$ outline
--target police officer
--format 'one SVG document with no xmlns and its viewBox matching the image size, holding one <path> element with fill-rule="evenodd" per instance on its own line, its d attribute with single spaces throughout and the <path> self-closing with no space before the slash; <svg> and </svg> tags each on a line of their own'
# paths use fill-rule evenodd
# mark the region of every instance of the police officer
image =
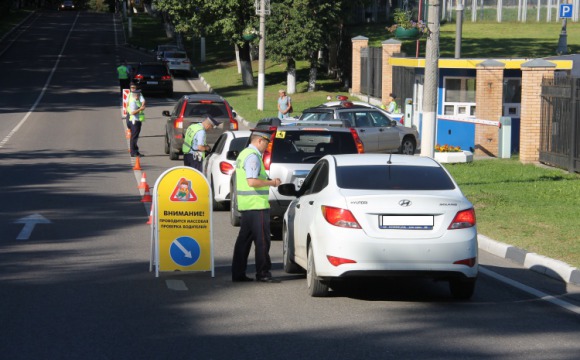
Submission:
<svg viewBox="0 0 580 360">
<path fill-rule="evenodd" d="M 280 283 L 278 279 L 272 278 L 271 271 L 271 262 L 269 254 L 270 244 L 270 237 L 269 186 L 278 187 L 282 181 L 278 178 L 269 180 L 264 168 L 262 156 L 270 141 L 270 135 L 262 132 L 253 132 L 250 138 L 250 145 L 241 152 L 237 158 L 235 171 L 237 192 L 237 202 L 241 215 L 241 227 L 235 244 L 232 265 L 232 282 L 246 282 L 254 280 L 246 275 L 247 261 L 253 241 L 255 247 L 256 281 L 270 283 Z"/>
<path fill-rule="evenodd" d="M 129 126 L 131 131 L 130 144 L 131 157 L 142 156 L 144 155 L 139 152 L 139 148 L 137 144 L 142 125 L 145 120 L 145 115 L 144 111 L 146 106 L 140 90 L 136 89 L 131 92 L 128 104 L 127 109 L 129 116 Z"/>
<path fill-rule="evenodd" d="M 127 63 L 124 59 L 121 65 L 117 67 L 117 70 L 121 94 L 124 88 L 125 89 L 129 88 L 130 78 L 130 74 L 131 72 L 129 67 Z"/>
<path fill-rule="evenodd" d="M 205 119 L 203 122 L 190 125 L 186 131 L 182 151 L 184 155 L 184 165 L 198 170 L 202 172 L 203 159 L 205 158 L 205 152 L 209 152 L 211 148 L 206 142 L 206 131 L 219 126 L 220 122 L 208 115 L 207 114 Z"/>
</svg>

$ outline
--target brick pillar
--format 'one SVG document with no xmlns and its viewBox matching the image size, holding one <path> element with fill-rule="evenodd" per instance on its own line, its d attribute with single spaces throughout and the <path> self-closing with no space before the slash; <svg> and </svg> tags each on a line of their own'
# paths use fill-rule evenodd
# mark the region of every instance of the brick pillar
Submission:
<svg viewBox="0 0 580 360">
<path fill-rule="evenodd" d="M 401 51 L 402 42 L 398 40 L 390 39 L 382 42 L 382 77 L 381 100 L 382 104 L 386 104 L 389 94 L 393 92 L 392 80 L 393 68 L 389 63 L 389 59 L 396 53 L 400 53 Z"/>
<path fill-rule="evenodd" d="M 503 105 L 503 82 L 505 65 L 499 61 L 491 60 L 487 60 L 477 65 L 476 74 L 476 118 L 480 119 L 498 121 L 502 115 Z M 498 127 L 480 124 L 476 124 L 475 129 L 475 154 L 478 155 L 498 156 Z"/>
<path fill-rule="evenodd" d="M 523 163 L 533 163 L 539 161 L 540 133 L 541 129 L 540 121 L 541 119 L 541 83 L 543 77 L 553 78 L 556 65 L 546 60 L 540 59 L 536 59 L 527 62 L 521 65 L 522 75 L 521 117 L 520 120 L 520 161 Z"/>
<path fill-rule="evenodd" d="M 352 81 L 351 92 L 357 94 L 361 93 L 361 59 L 360 57 L 361 53 L 361 49 L 368 47 L 368 38 L 362 36 L 358 36 L 351 39 L 352 43 Z"/>
</svg>

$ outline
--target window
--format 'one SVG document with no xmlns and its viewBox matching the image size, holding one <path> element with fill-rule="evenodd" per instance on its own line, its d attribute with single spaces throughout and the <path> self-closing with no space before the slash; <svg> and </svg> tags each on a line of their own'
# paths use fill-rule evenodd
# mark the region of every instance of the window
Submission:
<svg viewBox="0 0 580 360">
<path fill-rule="evenodd" d="M 444 170 L 440 167 L 415 166 L 397 165 L 367 165 L 363 166 L 341 166 L 337 167 L 337 183 L 338 187 L 346 189 L 383 190 L 447 190 L 454 189 L 455 185 Z"/>
<path fill-rule="evenodd" d="M 476 107 L 475 104 L 476 82 L 476 78 L 458 77 L 448 77 L 444 79 L 444 95 L 443 114 L 446 115 L 471 116 L 475 116 L 475 111 Z"/>
</svg>

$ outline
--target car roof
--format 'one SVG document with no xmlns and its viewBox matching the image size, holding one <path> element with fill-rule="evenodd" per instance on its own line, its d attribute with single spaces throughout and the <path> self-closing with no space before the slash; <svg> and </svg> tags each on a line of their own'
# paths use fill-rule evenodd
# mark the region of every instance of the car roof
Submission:
<svg viewBox="0 0 580 360">
<path fill-rule="evenodd" d="M 362 153 L 364 154 L 352 154 L 330 155 L 324 157 L 333 157 L 337 166 L 366 166 L 371 165 L 414 166 L 437 167 L 441 167 L 438 163 L 429 157 L 409 155 L 395 154 Z"/>
<path fill-rule="evenodd" d="M 303 113 L 310 112 L 330 112 L 336 110 L 355 110 L 359 109 L 370 110 L 381 110 L 373 106 L 367 106 L 358 104 L 354 104 L 351 106 L 344 106 L 341 104 L 335 104 L 329 105 L 323 104 L 318 106 L 310 108 L 304 110 Z"/>
<path fill-rule="evenodd" d="M 184 95 L 182 98 L 192 102 L 204 100 L 208 100 L 216 102 L 222 102 L 226 100 L 221 96 L 216 94 L 210 93 L 195 93 L 197 94 L 192 94 Z"/>
</svg>

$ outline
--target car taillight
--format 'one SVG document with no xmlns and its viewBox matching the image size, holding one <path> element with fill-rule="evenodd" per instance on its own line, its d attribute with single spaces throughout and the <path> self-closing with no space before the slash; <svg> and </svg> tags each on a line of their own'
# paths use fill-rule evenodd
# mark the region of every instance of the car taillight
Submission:
<svg viewBox="0 0 580 360">
<path fill-rule="evenodd" d="M 210 100 L 200 100 L 200 103 L 205 104 L 211 104 L 214 102 Z"/>
<path fill-rule="evenodd" d="M 334 266 L 338 266 L 340 265 L 352 263 L 357 263 L 354 260 L 345 258 L 341 258 L 327 255 L 327 258 L 330 263 Z"/>
<path fill-rule="evenodd" d="M 326 221 L 332 225 L 339 227 L 349 228 L 356 229 L 361 229 L 360 225 L 349 210 L 334 207 L 326 206 L 322 206 L 321 209 L 324 217 Z"/>
<path fill-rule="evenodd" d="M 457 213 L 448 228 L 449 230 L 456 229 L 461 229 L 468 228 L 472 227 L 476 225 L 476 219 L 475 212 L 473 208 L 461 211 Z"/>
<path fill-rule="evenodd" d="M 221 174 L 230 175 L 233 173 L 234 169 L 233 165 L 227 162 L 223 161 L 219 164 Z"/>
<path fill-rule="evenodd" d="M 352 135 L 356 145 L 357 151 L 360 154 L 364 153 L 364 145 L 357 132 L 356 129 L 352 128 L 350 128 L 350 131 Z"/>
<path fill-rule="evenodd" d="M 134 76 L 135 79 L 142 80 L 144 78 L 143 75 L 139 74 L 138 74 Z"/>
<path fill-rule="evenodd" d="M 176 118 L 174 122 L 174 128 L 179 129 L 183 129 L 183 118 L 179 117 L 181 118 Z"/>
<path fill-rule="evenodd" d="M 230 130 L 235 131 L 237 131 L 239 129 L 239 125 L 236 119 L 230 118 Z"/>
<path fill-rule="evenodd" d="M 165 75 L 161 77 L 161 80 L 171 80 L 171 76 L 169 75 Z"/>
</svg>

